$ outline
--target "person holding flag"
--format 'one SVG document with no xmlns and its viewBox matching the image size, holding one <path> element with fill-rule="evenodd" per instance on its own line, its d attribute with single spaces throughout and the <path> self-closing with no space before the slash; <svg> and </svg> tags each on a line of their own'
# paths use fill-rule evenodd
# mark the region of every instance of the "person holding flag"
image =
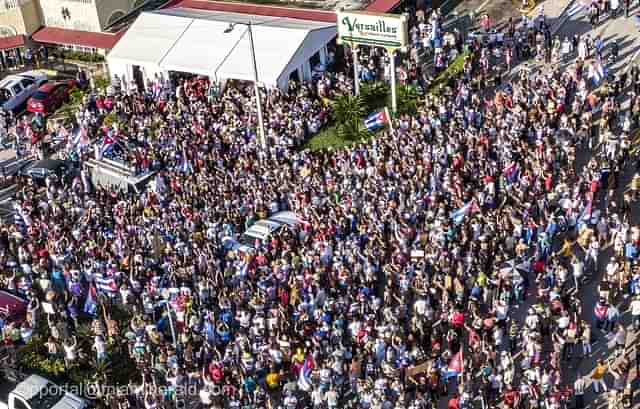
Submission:
<svg viewBox="0 0 640 409">
<path fill-rule="evenodd" d="M 312 389 L 313 385 L 311 378 L 312 371 L 314 370 L 315 366 L 314 360 L 313 360 L 312 356 L 307 354 L 305 358 L 304 363 L 302 367 L 299 372 L 298 385 L 301 389 L 308 392 Z"/>
<path fill-rule="evenodd" d="M 461 347 L 458 352 L 453 355 L 446 367 L 444 373 L 444 378 L 447 379 L 452 378 L 456 378 L 464 374 L 463 348 Z"/>
<path fill-rule="evenodd" d="M 99 149 L 99 158 L 101 158 L 112 151 L 114 147 L 116 142 L 116 138 L 112 130 L 108 131 L 103 140 L 102 144 Z"/>
</svg>

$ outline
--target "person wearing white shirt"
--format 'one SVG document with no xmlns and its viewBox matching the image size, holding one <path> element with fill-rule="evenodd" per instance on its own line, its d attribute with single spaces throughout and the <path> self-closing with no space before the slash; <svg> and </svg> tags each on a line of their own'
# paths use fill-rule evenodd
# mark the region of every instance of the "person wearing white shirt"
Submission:
<svg viewBox="0 0 640 409">
<path fill-rule="evenodd" d="M 96 336 L 94 340 L 94 344 L 93 347 L 96 352 L 98 361 L 103 361 L 105 360 L 107 355 L 106 352 L 106 343 L 103 338 L 102 336 Z"/>
<path fill-rule="evenodd" d="M 77 345 L 77 341 L 75 335 L 69 340 L 63 342 L 63 346 L 65 354 L 65 364 L 68 369 L 73 364 L 77 358 L 77 351 L 76 353 Z"/>
<path fill-rule="evenodd" d="M 326 392 L 325 396 L 327 403 L 328 408 L 333 409 L 338 407 L 338 395 L 336 391 L 332 388 L 330 390 Z"/>
<path fill-rule="evenodd" d="M 640 296 L 636 296 L 631 303 L 630 306 L 633 324 L 636 329 L 640 328 Z"/>
</svg>

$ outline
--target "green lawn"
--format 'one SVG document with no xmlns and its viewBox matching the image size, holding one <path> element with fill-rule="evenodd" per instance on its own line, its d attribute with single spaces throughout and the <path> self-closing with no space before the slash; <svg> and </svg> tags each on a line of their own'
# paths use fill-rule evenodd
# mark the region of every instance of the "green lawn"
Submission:
<svg viewBox="0 0 640 409">
<path fill-rule="evenodd" d="M 313 151 L 317 151 L 325 149 L 336 150 L 369 140 L 371 137 L 360 139 L 362 140 L 347 140 L 342 138 L 338 135 L 337 128 L 334 124 L 331 124 L 326 126 L 306 141 L 302 148 L 303 149 L 309 149 Z M 372 134 L 375 135 L 377 131 Z"/>
</svg>

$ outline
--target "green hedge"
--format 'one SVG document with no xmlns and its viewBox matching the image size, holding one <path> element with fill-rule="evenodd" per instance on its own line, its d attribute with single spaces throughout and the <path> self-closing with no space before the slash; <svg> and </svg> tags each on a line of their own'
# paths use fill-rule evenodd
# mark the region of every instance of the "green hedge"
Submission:
<svg viewBox="0 0 640 409">
<path fill-rule="evenodd" d="M 447 66 L 445 70 L 440 73 L 429 86 L 428 94 L 438 95 L 442 90 L 449 82 L 452 78 L 456 78 L 460 76 L 464 70 L 464 64 L 466 56 L 472 56 L 472 54 L 466 53 L 461 53 Z"/>
<path fill-rule="evenodd" d="M 79 61 L 96 63 L 105 61 L 105 57 L 101 54 L 97 53 L 90 53 L 75 51 L 66 50 L 62 52 L 62 57 L 66 60 L 74 60 Z"/>
</svg>

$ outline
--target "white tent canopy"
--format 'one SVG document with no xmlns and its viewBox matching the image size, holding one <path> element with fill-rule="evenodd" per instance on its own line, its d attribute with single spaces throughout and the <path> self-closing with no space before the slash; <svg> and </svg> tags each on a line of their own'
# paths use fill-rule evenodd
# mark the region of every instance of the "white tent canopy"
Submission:
<svg viewBox="0 0 640 409">
<path fill-rule="evenodd" d="M 252 27 L 259 81 L 266 86 L 286 88 L 290 74 L 308 63 L 309 59 L 336 36 L 335 24 L 285 18 L 268 17 L 225 12 L 204 11 L 180 8 L 142 13 L 110 53 L 107 58 L 111 71 L 116 73 L 120 72 L 130 79 L 131 67 L 135 65 L 143 68 L 148 77 L 157 72 L 178 71 L 210 76 L 219 79 L 253 80 L 252 62 L 250 56 L 250 43 L 246 25 L 238 24 L 229 32 L 225 33 L 231 23 L 252 23 Z"/>
</svg>

